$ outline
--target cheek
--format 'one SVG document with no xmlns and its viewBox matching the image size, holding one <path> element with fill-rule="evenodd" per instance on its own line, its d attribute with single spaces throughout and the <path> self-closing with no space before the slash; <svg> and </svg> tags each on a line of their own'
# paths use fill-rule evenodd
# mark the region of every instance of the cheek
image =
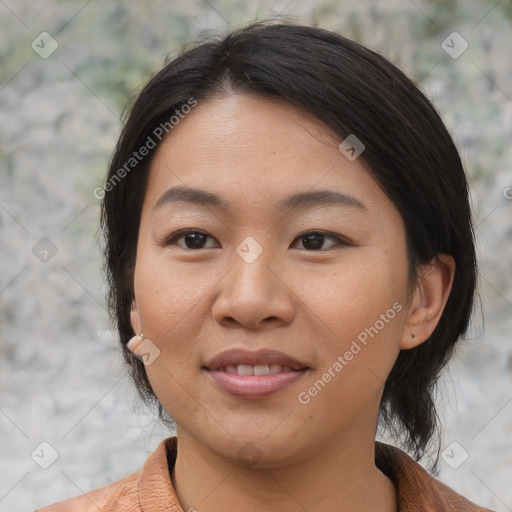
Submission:
<svg viewBox="0 0 512 512">
<path fill-rule="evenodd" d="M 313 279 L 299 276 L 295 283 L 301 283 L 297 293 L 310 310 L 321 320 L 327 331 L 336 339 L 347 339 L 355 337 L 378 322 L 378 327 L 382 327 L 380 322 L 384 321 L 388 332 L 394 323 L 395 331 L 399 331 L 401 321 L 393 321 L 401 318 L 400 310 L 405 310 L 405 300 L 407 288 L 407 268 L 405 262 L 393 262 L 382 256 L 374 258 L 358 257 L 346 262 L 334 270 L 318 275 Z M 385 317 L 382 321 L 381 314 Z"/>
<path fill-rule="evenodd" d="M 153 390 L 160 402 L 178 423 L 189 417 L 194 417 L 199 413 L 197 400 L 191 399 L 192 385 L 198 373 L 197 354 L 197 342 L 200 336 L 200 323 L 198 319 L 202 306 L 201 302 L 211 285 L 208 277 L 201 279 L 176 270 L 176 265 L 171 266 L 165 258 L 151 258 L 143 252 L 138 260 L 135 275 L 135 286 L 137 303 L 144 333 L 159 349 L 159 356 L 149 365 L 145 366 L 146 373 Z"/>
<path fill-rule="evenodd" d="M 374 258 L 359 258 L 324 276 L 308 286 L 303 285 L 300 291 L 301 298 L 308 307 L 310 317 L 320 319 L 317 324 L 321 332 L 311 333 L 318 341 L 317 347 L 321 355 L 321 363 L 318 370 L 322 383 L 328 382 L 330 391 L 324 395 L 327 402 L 341 400 L 349 402 L 356 396 L 352 393 L 357 389 L 359 398 L 366 392 L 370 396 L 378 392 L 382 386 L 398 355 L 406 308 L 405 301 L 407 286 L 407 263 L 398 259 L 397 265 L 381 254 Z"/>
<path fill-rule="evenodd" d="M 193 271 L 193 266 L 171 262 L 164 252 L 158 255 L 142 250 L 138 258 L 135 274 L 135 293 L 144 331 L 147 335 L 151 335 L 157 340 L 162 340 L 174 337 L 173 332 L 177 335 L 180 331 L 197 325 L 197 321 L 190 321 L 201 309 L 201 305 L 214 283 L 218 280 L 213 272 L 202 271 L 199 276 L 197 270 Z"/>
<path fill-rule="evenodd" d="M 383 387 L 399 353 L 399 343 L 403 326 L 405 308 L 387 286 L 376 289 L 375 281 L 371 286 L 353 285 L 345 279 L 343 292 L 333 292 L 328 301 L 319 302 L 316 310 L 323 321 L 322 325 L 329 325 L 318 338 L 317 350 L 321 356 L 314 376 L 300 392 L 299 403 L 305 404 L 305 410 L 316 422 L 314 427 L 320 431 L 326 428 L 321 419 L 328 415 L 331 419 L 331 428 L 335 431 L 356 421 L 368 405 L 378 408 Z M 339 282 L 333 282 L 328 285 L 334 288 Z"/>
<path fill-rule="evenodd" d="M 186 287 L 187 281 L 172 271 L 165 261 L 152 261 L 143 254 L 137 262 L 135 278 L 135 291 L 142 331 L 146 339 L 151 340 L 158 348 L 158 357 L 149 365 L 145 367 L 148 378 L 154 391 L 159 399 L 168 395 L 178 399 L 183 390 L 177 384 L 184 381 L 187 375 L 193 376 L 196 370 L 194 342 L 197 338 L 195 315 L 206 285 L 195 281 Z"/>
</svg>

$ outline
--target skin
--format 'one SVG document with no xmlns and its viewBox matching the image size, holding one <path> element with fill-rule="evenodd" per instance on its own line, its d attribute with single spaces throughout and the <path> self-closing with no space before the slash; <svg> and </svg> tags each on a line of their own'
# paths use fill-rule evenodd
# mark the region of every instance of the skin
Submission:
<svg viewBox="0 0 512 512">
<path fill-rule="evenodd" d="M 134 282 L 135 294 L 131 315 L 132 327 L 157 346 L 161 353 L 145 369 L 159 401 L 177 423 L 178 453 L 172 479 L 184 511 L 192 507 L 202 512 L 223 510 L 340 511 L 372 510 L 389 512 L 397 510 L 395 488 L 389 479 L 374 465 L 374 443 L 380 399 L 385 381 L 401 349 L 410 349 L 427 339 L 438 322 L 451 287 L 455 263 L 445 254 L 418 270 L 418 284 L 409 283 L 405 230 L 400 213 L 357 159 L 351 162 L 337 149 L 341 140 L 309 114 L 281 101 L 232 93 L 202 102 L 162 141 L 152 163 L 141 217 Z M 214 356 L 229 348 L 276 349 L 297 358 L 311 368 L 299 381 L 269 397 L 255 400 L 237 398 L 220 390 L 201 367 Z M 298 393 L 307 391 L 350 346 L 360 333 L 374 324 L 397 302 L 402 308 L 307 405 L 298 402 Z M 275 206 L 291 194 L 318 190 L 335 190 L 355 197 L 365 208 L 325 205 L 283 214 Z M 200 188 L 219 195 L 232 204 L 228 211 L 183 202 L 154 206 L 165 191 L 177 185 Z M 235 250 L 250 235 L 261 245 L 262 253 L 249 264 Z M 170 235 L 187 227 L 207 234 L 198 249 L 184 236 L 166 245 Z M 312 244 L 299 236 L 310 229 L 326 232 Z M 251 464 L 244 464 L 240 456 L 250 448 L 257 455 Z"/>
</svg>

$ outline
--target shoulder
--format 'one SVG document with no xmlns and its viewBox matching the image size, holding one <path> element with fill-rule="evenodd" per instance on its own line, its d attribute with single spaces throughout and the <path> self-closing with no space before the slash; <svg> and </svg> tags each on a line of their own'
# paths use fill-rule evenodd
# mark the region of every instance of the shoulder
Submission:
<svg viewBox="0 0 512 512">
<path fill-rule="evenodd" d="M 155 451 L 147 458 L 142 469 L 127 476 L 120 480 L 76 497 L 36 510 L 35 512 L 136 512 L 153 510 L 182 511 L 171 481 L 169 470 L 174 466 L 177 452 L 177 437 L 171 437 L 161 441 Z"/>
<path fill-rule="evenodd" d="M 138 483 L 140 470 L 127 476 L 120 480 L 73 498 L 68 499 L 37 510 L 34 512 L 98 512 L 99 509 L 103 512 L 112 512 L 116 511 L 131 512 L 140 511 L 138 492 Z"/>
<path fill-rule="evenodd" d="M 494 512 L 489 509 L 483 508 L 471 502 L 432 476 L 419 464 L 405 452 L 393 446 L 382 443 L 376 442 L 375 448 L 376 466 L 394 482 L 397 492 L 399 512 L 435 512 L 441 510 L 445 512 Z"/>
</svg>

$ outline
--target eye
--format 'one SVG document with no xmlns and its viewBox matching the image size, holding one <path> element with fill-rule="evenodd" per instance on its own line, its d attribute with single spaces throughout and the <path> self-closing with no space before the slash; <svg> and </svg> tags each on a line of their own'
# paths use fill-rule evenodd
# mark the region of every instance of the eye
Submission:
<svg viewBox="0 0 512 512">
<path fill-rule="evenodd" d="M 191 229 L 183 229 L 174 233 L 160 245 L 165 246 L 176 245 L 183 249 L 196 250 L 217 247 L 215 243 L 208 245 L 207 243 L 209 239 L 214 241 L 214 238 L 203 231 Z M 325 232 L 312 230 L 303 233 L 297 237 L 292 245 L 296 245 L 296 240 L 303 245 L 298 249 L 310 251 L 325 251 L 337 246 L 345 246 L 350 244 L 338 236 Z M 326 248 L 325 246 L 326 239 L 332 241 Z"/>
<path fill-rule="evenodd" d="M 188 229 L 183 229 L 173 234 L 168 238 L 165 241 L 162 245 L 166 246 L 175 245 L 184 249 L 205 249 L 215 247 L 211 245 L 209 246 L 205 245 L 206 241 L 209 239 L 215 240 L 211 236 L 204 232 L 198 230 Z M 182 240 L 182 244 L 177 242 Z"/>
<path fill-rule="evenodd" d="M 318 231 L 308 231 L 303 233 L 295 239 L 302 243 L 303 247 L 299 249 L 311 251 L 327 250 L 332 248 L 336 246 L 350 245 L 339 237 L 326 232 Z M 335 241 L 331 245 L 327 247 L 323 247 L 326 240 Z"/>
</svg>

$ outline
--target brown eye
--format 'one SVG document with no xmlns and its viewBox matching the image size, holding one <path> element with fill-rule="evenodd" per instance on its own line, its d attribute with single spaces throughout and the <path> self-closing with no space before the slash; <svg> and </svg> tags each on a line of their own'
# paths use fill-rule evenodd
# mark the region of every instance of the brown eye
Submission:
<svg viewBox="0 0 512 512">
<path fill-rule="evenodd" d="M 194 250 L 201 249 L 210 248 L 213 246 L 206 246 L 208 239 L 214 239 L 211 236 L 201 231 L 188 229 L 190 230 L 180 230 L 169 237 L 164 244 L 165 246 L 176 245 L 181 248 Z"/>
<path fill-rule="evenodd" d="M 327 250 L 340 245 L 349 245 L 338 237 L 334 235 L 327 233 L 319 231 L 312 231 L 301 234 L 297 239 L 303 246 L 298 248 L 310 251 L 316 251 Z M 334 241 L 329 246 L 325 247 L 324 244 L 328 240 Z"/>
</svg>

